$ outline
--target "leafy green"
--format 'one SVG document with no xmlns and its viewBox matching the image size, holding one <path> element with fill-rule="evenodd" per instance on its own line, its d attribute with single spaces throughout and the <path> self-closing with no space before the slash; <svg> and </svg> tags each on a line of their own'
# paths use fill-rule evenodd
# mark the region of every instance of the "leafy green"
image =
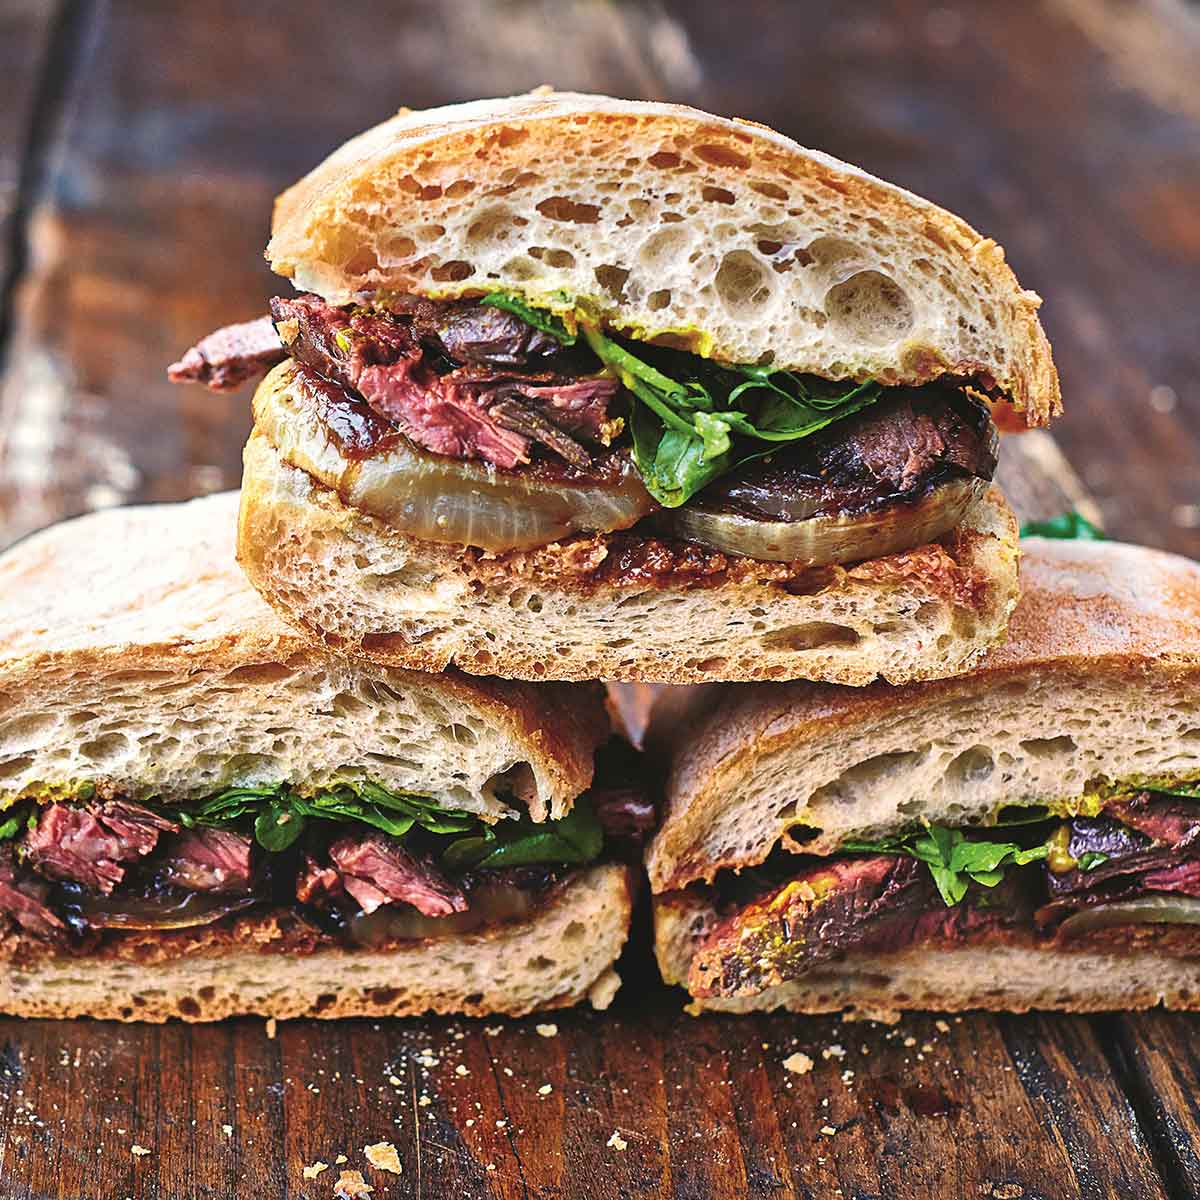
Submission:
<svg viewBox="0 0 1200 1200">
<path fill-rule="evenodd" d="M 1067 511 L 1047 520 L 1027 522 L 1020 528 L 1020 537 L 1036 536 L 1059 539 L 1092 540 L 1106 540 L 1106 536 L 1099 528 L 1075 511 Z"/>
<path fill-rule="evenodd" d="M 1098 851 L 1086 851 L 1077 861 L 1077 869 L 1084 873 L 1089 872 L 1108 860 L 1110 856 L 1104 852 Z"/>
<path fill-rule="evenodd" d="M 639 402 L 631 417 L 634 460 L 648 490 L 663 507 L 679 507 L 709 483 L 742 463 L 769 453 L 774 445 L 800 440 L 876 401 L 883 390 L 874 381 L 847 387 L 764 367 L 723 367 L 682 352 L 659 352 L 681 378 L 665 372 L 599 331 L 593 324 L 581 325 L 591 350 Z"/>
<path fill-rule="evenodd" d="M 1147 786 L 1145 790 L 1158 794 L 1175 798 L 1200 800 L 1200 781 L 1187 783 L 1159 787 Z"/>
<path fill-rule="evenodd" d="M 933 825 L 916 833 L 874 841 L 852 840 L 842 844 L 841 849 L 854 852 L 906 854 L 925 863 L 946 905 L 952 906 L 963 900 L 971 881 L 991 889 L 1000 883 L 1008 866 L 1019 866 L 1045 859 L 1049 853 L 1049 845 L 1045 843 L 1026 849 L 1016 843 L 967 838 L 960 830 Z"/>
<path fill-rule="evenodd" d="M 536 824 L 527 817 L 482 828 L 477 836 L 457 839 L 443 854 L 442 863 L 455 870 L 553 864 L 572 864 L 589 862 L 601 852 L 603 832 L 591 803 L 585 797 L 577 800 L 570 814 L 557 821 Z"/>
<path fill-rule="evenodd" d="M 482 304 L 500 309 L 516 315 L 527 324 L 553 337 L 565 346 L 573 346 L 577 340 L 577 335 L 568 330 L 562 320 L 550 312 L 532 307 L 519 297 L 509 293 L 497 291 L 486 295 L 481 299 Z"/>
<path fill-rule="evenodd" d="M 11 815 L 0 824 L 0 841 L 9 840 L 16 836 L 25 822 L 22 815 Z"/>
<path fill-rule="evenodd" d="M 571 814 L 561 820 L 535 824 L 527 816 L 488 827 L 479 817 L 461 810 L 444 808 L 431 798 L 413 793 L 395 793 L 368 781 L 345 782 L 303 797 L 283 783 L 272 787 L 237 787 L 223 790 L 186 809 L 172 809 L 168 814 L 186 827 L 228 828 L 250 820 L 257 843 L 269 852 L 281 852 L 295 844 L 311 820 L 364 824 L 401 839 L 416 827 L 446 840 L 439 851 L 447 866 L 458 869 L 543 864 L 570 864 L 591 861 L 602 851 L 603 832 L 587 800 L 579 800 Z M 16 832 L 5 834 L 9 821 L 0 826 L 0 839 Z"/>
</svg>

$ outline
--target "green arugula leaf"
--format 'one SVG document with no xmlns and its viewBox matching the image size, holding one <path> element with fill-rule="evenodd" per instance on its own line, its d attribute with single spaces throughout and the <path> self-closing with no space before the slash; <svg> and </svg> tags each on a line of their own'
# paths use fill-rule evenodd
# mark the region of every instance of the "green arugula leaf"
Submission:
<svg viewBox="0 0 1200 1200">
<path fill-rule="evenodd" d="M 1075 511 L 1067 511 L 1047 520 L 1027 522 L 1020 529 L 1020 537 L 1031 537 L 1035 536 L 1058 539 L 1091 540 L 1107 540 L 1104 532 Z"/>
<path fill-rule="evenodd" d="M 289 848 L 300 837 L 304 827 L 304 818 L 285 797 L 281 796 L 271 801 L 259 811 L 254 824 L 256 841 L 265 849 L 271 852 L 280 852 Z"/>
<path fill-rule="evenodd" d="M 535 824 L 526 817 L 515 821 L 505 820 L 485 829 L 480 836 L 460 839 L 451 845 L 442 858 L 443 864 L 452 869 L 491 868 L 537 865 L 577 864 L 589 862 L 599 854 L 603 843 L 603 832 L 592 806 L 586 798 L 580 798 L 567 816 L 557 821 Z"/>
<path fill-rule="evenodd" d="M 5 819 L 0 825 L 0 841 L 9 840 L 16 836 L 25 822 L 24 815 L 14 814 Z"/>
<path fill-rule="evenodd" d="M 876 401 L 882 393 L 880 384 L 869 382 L 844 387 L 762 367 L 724 367 L 681 352 L 657 351 L 689 376 L 678 380 L 602 333 L 595 325 L 583 323 L 581 327 L 592 351 L 640 403 L 635 406 L 631 421 L 634 461 L 648 490 L 663 507 L 679 507 L 719 476 L 752 459 L 770 454 L 774 446 L 802 439 Z"/>
<path fill-rule="evenodd" d="M 1077 869 L 1083 872 L 1089 872 L 1108 860 L 1110 856 L 1104 852 L 1096 851 L 1086 851 L 1077 861 Z"/>
<path fill-rule="evenodd" d="M 573 346 L 577 340 L 577 335 L 570 332 L 560 318 L 547 311 L 532 307 L 519 297 L 505 292 L 496 291 L 485 295 L 479 303 L 509 312 L 517 316 L 527 324 L 553 337 L 565 346 Z"/>
<path fill-rule="evenodd" d="M 1028 848 L 1009 842 L 998 842 L 966 837 L 961 830 L 932 825 L 914 834 L 871 841 L 854 839 L 843 843 L 840 849 L 853 852 L 906 854 L 925 863 L 945 904 L 952 907 L 964 899 L 971 881 L 989 889 L 1002 882 L 1006 868 L 1044 860 L 1050 852 L 1050 844 L 1044 843 Z"/>
<path fill-rule="evenodd" d="M 1154 787 L 1148 786 L 1144 790 L 1157 794 L 1175 798 L 1200 800 L 1200 781 L 1192 783 L 1187 783 L 1161 787 Z"/>
</svg>

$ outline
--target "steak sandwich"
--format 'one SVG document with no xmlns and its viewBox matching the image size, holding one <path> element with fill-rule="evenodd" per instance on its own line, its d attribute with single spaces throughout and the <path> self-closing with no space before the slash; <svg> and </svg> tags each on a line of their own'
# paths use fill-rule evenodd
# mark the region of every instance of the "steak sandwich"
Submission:
<svg viewBox="0 0 1200 1200">
<path fill-rule="evenodd" d="M 1010 426 L 1045 424 L 1061 404 L 1035 295 L 1020 288 L 997 245 L 938 207 L 753 123 L 676 106 L 546 92 L 399 115 L 348 143 L 277 200 L 268 260 L 297 289 L 272 300 L 269 317 L 212 334 L 171 367 L 172 378 L 229 388 L 270 369 L 254 396 L 254 430 L 246 450 L 239 556 L 253 584 L 288 621 L 314 638 L 398 665 L 536 679 L 627 679 L 670 682 L 807 678 L 854 684 L 938 677 L 965 670 L 1001 635 L 1017 595 L 1016 529 L 1003 497 L 992 487 L 997 419 Z"/>
<path fill-rule="evenodd" d="M 743 1011 L 781 1007 L 804 1012 L 967 1008 L 1096 1010 L 1152 1006 L 1200 1008 L 1200 565 L 1166 554 L 1114 543 L 1033 539 L 1024 542 L 1023 594 L 1005 643 L 972 675 L 897 689 L 755 685 L 714 710 L 675 758 L 663 823 L 646 860 L 655 897 L 656 950 L 664 978 L 686 987 L 697 1008 Z"/>
<path fill-rule="evenodd" d="M 408 1014 L 424 1011 L 521 1013 L 589 998 L 603 1007 L 618 986 L 613 964 L 627 936 L 632 872 L 622 860 L 654 814 L 629 788 L 593 785 L 593 753 L 608 729 L 599 689 L 576 685 L 530 685 L 415 673 L 332 656 L 302 643 L 246 584 L 233 559 L 238 496 L 229 493 L 184 504 L 107 511 L 39 533 L 0 559 L 0 1011 L 31 1016 L 207 1020 L 244 1012 L 279 1017 Z"/>
</svg>

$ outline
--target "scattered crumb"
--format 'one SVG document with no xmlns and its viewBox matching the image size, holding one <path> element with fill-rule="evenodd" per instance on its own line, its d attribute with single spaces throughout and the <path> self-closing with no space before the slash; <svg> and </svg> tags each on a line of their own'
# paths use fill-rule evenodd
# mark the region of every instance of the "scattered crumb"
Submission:
<svg viewBox="0 0 1200 1200">
<path fill-rule="evenodd" d="M 134 1143 L 131 1148 L 131 1153 L 136 1157 L 142 1157 L 151 1154 L 151 1150 Z"/>
<path fill-rule="evenodd" d="M 624 1151 L 628 1145 L 627 1141 L 621 1136 L 619 1130 L 614 1130 L 606 1145 L 610 1148 L 620 1151 Z"/>
<path fill-rule="evenodd" d="M 339 1154 L 335 1159 L 335 1164 L 340 1165 L 346 1163 L 348 1160 L 347 1156 L 343 1154 Z"/>
<path fill-rule="evenodd" d="M 221 1127 L 223 1134 L 228 1137 L 232 1136 L 233 1130 L 233 1126 L 230 1124 L 223 1124 Z"/>
<path fill-rule="evenodd" d="M 397 1175 L 401 1174 L 402 1169 L 396 1148 L 390 1142 L 380 1142 L 375 1144 L 364 1146 L 363 1151 L 369 1163 L 377 1169 Z"/>
<path fill-rule="evenodd" d="M 492 1037 L 499 1035 L 503 1031 L 503 1026 L 487 1026 L 484 1031 L 487 1036 Z"/>
<path fill-rule="evenodd" d="M 855 1077 L 855 1073 L 852 1069 L 847 1069 L 842 1072 L 841 1079 L 844 1084 L 849 1085 Z"/>
<path fill-rule="evenodd" d="M 820 1128 L 820 1133 L 826 1136 L 832 1136 L 836 1135 L 837 1131 L 833 1126 L 826 1124 Z"/>
<path fill-rule="evenodd" d="M 273 1017 L 266 1019 L 265 1028 L 266 1037 L 271 1040 L 275 1039 L 277 1031 L 277 1022 L 276 1018 Z"/>
<path fill-rule="evenodd" d="M 926 1042 L 921 1045 L 921 1052 L 927 1054 L 932 1053 L 934 1048 L 932 1043 Z"/>
<path fill-rule="evenodd" d="M 400 1087 L 402 1083 L 401 1079 L 393 1074 L 388 1077 L 388 1082 L 394 1087 Z"/>
<path fill-rule="evenodd" d="M 909 1048 L 916 1046 L 917 1042 L 916 1038 L 912 1036 L 908 1036 L 904 1038 L 903 1043 L 904 1047 Z"/>
<path fill-rule="evenodd" d="M 513 1077 L 513 1072 L 511 1068 L 507 1066 L 503 1068 L 503 1072 L 506 1077 Z"/>
<path fill-rule="evenodd" d="M 782 1065 L 789 1072 L 801 1075 L 807 1074 L 813 1069 L 814 1063 L 813 1059 L 803 1052 L 796 1052 L 783 1060 Z"/>
<path fill-rule="evenodd" d="M 455 1075 L 462 1077 L 470 1074 L 469 1070 L 464 1064 L 458 1064 L 455 1068 Z"/>
<path fill-rule="evenodd" d="M 847 1053 L 844 1047 L 838 1043 L 833 1043 L 822 1051 L 822 1059 L 827 1060 L 834 1058 L 840 1060 L 844 1059 Z"/>
<path fill-rule="evenodd" d="M 935 1028 L 942 1033 L 946 1033 L 950 1032 L 950 1026 L 948 1022 L 943 1019 L 939 1019 L 935 1021 Z"/>
<path fill-rule="evenodd" d="M 488 1163 L 486 1167 L 487 1172 L 493 1172 L 497 1169 L 494 1163 Z"/>
<path fill-rule="evenodd" d="M 546 1084 L 538 1088 L 538 1095 L 545 1096 L 552 1094 L 552 1085 Z"/>
<path fill-rule="evenodd" d="M 538 1035 L 545 1038 L 552 1038 L 558 1036 L 558 1026 L 552 1022 L 547 1024 L 538 1024 L 535 1028 Z"/>
<path fill-rule="evenodd" d="M 356 1198 L 368 1196 L 374 1192 L 374 1188 L 367 1184 L 361 1172 L 354 1170 L 345 1170 L 340 1175 L 335 1186 L 335 1196 L 340 1200 L 352 1200 Z"/>
<path fill-rule="evenodd" d="M 303 1178 L 307 1180 L 315 1179 L 324 1171 L 328 1169 L 328 1164 L 318 1160 L 312 1164 L 303 1166 L 302 1170 Z"/>
</svg>

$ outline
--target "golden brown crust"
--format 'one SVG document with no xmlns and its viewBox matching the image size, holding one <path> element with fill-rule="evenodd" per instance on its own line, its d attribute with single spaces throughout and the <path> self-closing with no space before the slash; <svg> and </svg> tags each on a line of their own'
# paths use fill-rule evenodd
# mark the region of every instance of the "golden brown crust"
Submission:
<svg viewBox="0 0 1200 1200">
<path fill-rule="evenodd" d="M 58 525 L 22 542 L 0 558 L 0 718 L 17 704 L 31 682 L 54 674 L 99 678 L 127 673 L 161 671 L 188 677 L 284 664 L 297 669 L 331 656 L 291 631 L 247 584 L 233 557 L 238 493 L 227 493 L 186 503 L 109 510 Z M 436 675 L 395 668 L 390 682 L 460 702 L 528 749 L 529 760 L 553 781 L 555 795 L 569 801 L 591 783 L 593 751 L 609 731 L 602 690 L 598 685 L 531 685 L 506 680 L 472 678 L 452 670 Z M 375 675 L 379 669 L 360 659 L 360 670 Z"/>
<path fill-rule="evenodd" d="M 1020 288 L 999 247 L 954 215 L 914 195 L 823 154 L 806 150 L 768 127 L 737 119 L 729 120 L 679 105 L 624 101 L 602 96 L 539 93 L 418 112 L 404 112 L 351 140 L 277 199 L 267 257 L 275 270 L 307 287 L 332 294 L 369 289 L 430 291 L 429 257 L 411 249 L 409 258 L 382 265 L 367 246 L 356 257 L 346 243 L 362 236 L 357 224 L 372 217 L 397 230 L 418 223 L 415 214 L 441 202 L 456 171 L 486 175 L 492 195 L 502 196 L 534 158 L 551 163 L 568 148 L 586 156 L 594 145 L 620 143 L 650 153 L 660 144 L 699 146 L 708 164 L 736 175 L 759 174 L 784 194 L 790 182 L 840 199 L 847 209 L 866 208 L 877 220 L 911 229 L 930 257 L 945 255 L 966 263 L 998 298 L 1012 351 L 1006 361 L 948 360 L 938 347 L 916 337 L 901 348 L 891 382 L 919 383 L 943 375 L 995 379 L 997 395 L 1009 398 L 1030 426 L 1044 424 L 1061 409 L 1058 379 L 1037 313 L 1040 298 Z M 434 288 L 444 295 L 480 293 L 479 282 L 442 271 Z M 619 327 L 620 311 L 602 314 Z M 443 183 L 425 181 L 432 171 Z M 716 345 L 715 356 L 730 358 Z"/>
<path fill-rule="evenodd" d="M 697 851 L 697 828 L 730 799 L 753 764 L 878 728 L 889 729 L 936 704 L 945 712 L 1023 681 L 1049 677 L 1059 680 L 1077 696 L 1105 684 L 1151 680 L 1165 695 L 1185 695 L 1200 683 L 1200 565 L 1174 555 L 1108 542 L 1033 539 L 1022 541 L 1022 597 L 1011 620 L 1007 640 L 995 647 L 972 675 L 914 684 L 898 689 L 877 684 L 861 689 L 808 685 L 756 686 L 739 689 L 725 704 L 710 705 L 708 716 L 677 753 L 667 788 L 664 819 L 647 859 L 655 892 L 674 890 L 701 876 L 709 878 L 722 867 L 762 860 L 770 845 L 724 862 L 704 861 Z"/>
</svg>

